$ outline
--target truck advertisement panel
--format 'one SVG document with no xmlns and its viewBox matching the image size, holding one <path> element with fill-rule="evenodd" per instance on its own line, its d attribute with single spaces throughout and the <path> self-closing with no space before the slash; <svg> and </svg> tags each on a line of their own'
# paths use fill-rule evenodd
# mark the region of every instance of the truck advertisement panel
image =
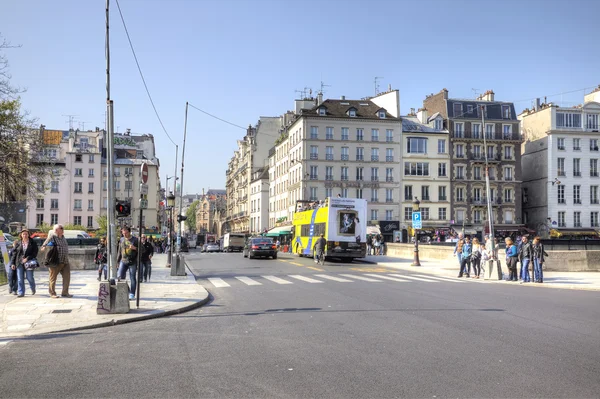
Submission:
<svg viewBox="0 0 600 399">
<path fill-rule="evenodd" d="M 366 232 L 367 202 L 365 199 L 350 198 L 329 198 L 328 226 L 327 239 L 330 241 L 353 241 L 357 243 L 366 243 Z"/>
</svg>

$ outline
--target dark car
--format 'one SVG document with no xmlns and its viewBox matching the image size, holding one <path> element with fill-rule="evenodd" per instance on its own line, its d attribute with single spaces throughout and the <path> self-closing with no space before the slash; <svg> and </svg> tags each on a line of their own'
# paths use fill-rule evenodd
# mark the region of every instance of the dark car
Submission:
<svg viewBox="0 0 600 399">
<path fill-rule="evenodd" d="M 250 238 L 247 240 L 243 250 L 243 256 L 252 259 L 256 257 L 272 257 L 273 259 L 277 259 L 277 249 L 275 244 L 271 238 L 256 237 L 254 238 Z"/>
<path fill-rule="evenodd" d="M 189 246 L 187 238 L 183 238 L 182 236 L 180 246 L 180 251 L 183 252 L 189 252 Z"/>
</svg>

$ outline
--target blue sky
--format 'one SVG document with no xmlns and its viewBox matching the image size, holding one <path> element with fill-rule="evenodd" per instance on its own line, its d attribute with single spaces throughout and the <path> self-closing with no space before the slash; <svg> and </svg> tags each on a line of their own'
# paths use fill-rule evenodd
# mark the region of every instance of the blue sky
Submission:
<svg viewBox="0 0 600 399">
<path fill-rule="evenodd" d="M 518 111 L 531 105 L 532 99 L 600 85 L 600 55 L 597 31 L 600 2 L 589 0 L 558 1 L 512 0 L 494 1 L 446 0 L 416 1 L 345 1 L 229 0 L 119 0 L 144 76 L 167 131 L 176 143 L 182 143 L 185 101 L 240 126 L 254 125 L 260 116 L 276 116 L 292 108 L 297 91 L 309 86 L 316 92 L 321 81 L 327 83 L 325 98 L 360 98 L 374 94 L 374 77 L 379 76 L 381 90 L 390 85 L 400 90 L 402 114 L 421 106 L 425 95 L 448 87 L 451 97 L 474 98 L 474 91 L 494 90 L 498 100 L 514 101 Z M 77 115 L 75 127 L 85 121 L 85 128 L 104 127 L 105 98 L 105 0 L 1 0 L 0 35 L 22 48 L 7 50 L 14 84 L 28 89 L 22 96 L 24 107 L 50 129 L 68 129 L 68 114 Z M 175 148 L 160 126 L 144 90 L 114 0 L 111 0 L 111 96 L 115 103 L 115 126 L 121 132 L 130 127 L 134 133 L 153 133 L 161 163 L 161 178 L 174 173 Z M 189 109 L 184 193 L 201 192 L 203 188 L 224 188 L 227 164 L 245 131 Z M 583 90 L 547 98 L 570 106 L 582 102 Z"/>
</svg>

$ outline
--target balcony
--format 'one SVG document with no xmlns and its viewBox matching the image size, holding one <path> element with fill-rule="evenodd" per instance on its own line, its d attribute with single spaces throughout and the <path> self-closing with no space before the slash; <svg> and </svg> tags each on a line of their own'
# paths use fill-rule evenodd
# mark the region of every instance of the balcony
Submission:
<svg viewBox="0 0 600 399">
<path fill-rule="evenodd" d="M 371 181 L 379 181 L 379 177 L 377 176 L 371 176 Z"/>
<path fill-rule="evenodd" d="M 590 177 L 598 177 L 599 175 L 597 171 L 591 171 L 590 173 Z"/>
<path fill-rule="evenodd" d="M 581 177 L 581 171 L 574 171 L 573 174 L 574 177 Z"/>
<path fill-rule="evenodd" d="M 560 176 L 566 176 L 566 172 L 563 170 L 558 170 L 557 175 Z"/>
<path fill-rule="evenodd" d="M 511 176 L 505 176 L 504 179 L 504 181 L 513 181 L 513 177 Z"/>
<path fill-rule="evenodd" d="M 312 153 L 310 155 L 310 159 L 313 160 L 318 160 L 318 154 Z"/>
<path fill-rule="evenodd" d="M 357 135 L 356 141 L 364 141 L 364 136 L 362 135 Z"/>
<path fill-rule="evenodd" d="M 386 182 L 392 182 L 394 181 L 393 177 L 388 176 L 387 178 L 386 176 Z"/>
<path fill-rule="evenodd" d="M 344 181 L 348 181 L 348 179 L 349 181 L 348 176 L 341 176 L 341 180 Z"/>
<path fill-rule="evenodd" d="M 347 135 L 342 135 L 341 138 L 342 141 L 347 141 L 349 140 L 349 136 Z"/>
<path fill-rule="evenodd" d="M 371 157 L 371 161 L 379 161 L 379 156 L 377 155 L 372 155 Z"/>
<path fill-rule="evenodd" d="M 328 181 L 332 181 L 334 180 L 333 175 L 326 175 L 325 180 Z"/>
<path fill-rule="evenodd" d="M 363 176 L 357 176 L 356 179 L 356 181 L 363 181 L 363 179 L 364 181 Z"/>
<path fill-rule="evenodd" d="M 430 197 L 428 196 L 422 196 L 421 200 L 424 201 L 430 201 Z"/>
<path fill-rule="evenodd" d="M 357 161 L 364 161 L 364 156 L 362 155 L 357 155 L 356 158 Z"/>
<path fill-rule="evenodd" d="M 371 198 L 371 201 L 370 202 L 378 203 L 379 202 L 378 198 Z"/>
<path fill-rule="evenodd" d="M 334 155 L 332 154 L 326 154 L 326 160 L 334 160 Z"/>
<path fill-rule="evenodd" d="M 391 137 L 386 137 L 386 141 L 387 143 L 391 143 L 393 142 L 393 138 Z"/>
<path fill-rule="evenodd" d="M 379 141 L 379 137 L 377 136 L 372 136 L 371 141 L 373 142 L 377 142 Z"/>
<path fill-rule="evenodd" d="M 393 198 L 386 198 L 386 203 L 392 203 L 393 202 Z"/>
<path fill-rule="evenodd" d="M 346 154 L 342 154 L 341 156 L 341 160 L 344 161 L 348 161 L 349 159 L 349 155 Z"/>
<path fill-rule="evenodd" d="M 438 201 L 447 201 L 447 197 L 445 196 L 439 196 Z"/>
<path fill-rule="evenodd" d="M 309 178 L 311 180 L 318 180 L 318 176 L 316 175 L 311 174 Z"/>
<path fill-rule="evenodd" d="M 455 180 L 465 180 L 465 179 L 464 175 L 459 175 L 455 177 Z"/>
<path fill-rule="evenodd" d="M 465 159 L 466 157 L 464 153 L 459 153 L 461 154 L 455 154 L 455 158 L 460 159 Z"/>
<path fill-rule="evenodd" d="M 326 140 L 333 140 L 334 138 L 333 134 L 327 134 L 326 136 Z"/>
</svg>

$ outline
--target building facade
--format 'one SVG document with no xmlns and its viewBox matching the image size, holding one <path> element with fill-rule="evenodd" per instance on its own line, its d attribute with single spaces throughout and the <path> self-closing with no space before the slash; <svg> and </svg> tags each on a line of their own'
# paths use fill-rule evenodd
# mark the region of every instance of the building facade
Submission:
<svg viewBox="0 0 600 399">
<path fill-rule="evenodd" d="M 600 158 L 599 144 L 600 140 L 600 86 L 585 96 L 583 104 L 575 107 L 562 107 L 552 104 L 540 104 L 539 99 L 533 109 L 526 109 L 519 117 L 524 138 L 523 148 L 523 216 L 528 226 L 543 235 L 556 237 L 567 236 L 594 235 L 599 226 L 600 202 L 599 192 L 600 176 L 598 165 Z"/>
<path fill-rule="evenodd" d="M 430 115 L 440 115 L 449 133 L 450 141 L 449 145 L 452 199 L 450 223 L 454 230 L 481 235 L 487 230 L 487 200 L 485 178 L 485 165 L 486 157 L 489 166 L 490 196 L 495 231 L 500 235 L 508 235 L 517 233 L 524 228 L 521 218 L 521 139 L 518 121 L 513 104 L 509 102 L 495 101 L 494 92 L 490 90 L 475 99 L 454 99 L 448 97 L 448 90 L 444 89 L 437 94 L 428 96 L 423 103 L 424 110 Z M 484 149 L 484 135 L 487 147 Z"/>
<path fill-rule="evenodd" d="M 208 233 L 213 234 L 220 234 L 221 228 L 221 214 L 226 210 L 226 190 L 210 189 L 208 191 L 200 196 L 196 211 L 196 233 L 200 234 L 204 234 Z"/>
<path fill-rule="evenodd" d="M 265 231 L 269 226 L 269 167 L 264 167 L 255 172 L 250 183 L 250 233 L 260 233 Z"/>
</svg>

